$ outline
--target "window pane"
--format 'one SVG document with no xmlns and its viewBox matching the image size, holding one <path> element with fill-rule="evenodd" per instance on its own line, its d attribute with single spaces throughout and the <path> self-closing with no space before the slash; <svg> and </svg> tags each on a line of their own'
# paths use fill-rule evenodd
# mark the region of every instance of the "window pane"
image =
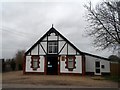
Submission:
<svg viewBox="0 0 120 90">
<path fill-rule="evenodd" d="M 48 52 L 51 53 L 57 53 L 58 51 L 57 52 L 58 49 L 57 42 L 49 42 L 48 46 L 49 44 L 48 49 L 49 47 Z"/>
<path fill-rule="evenodd" d="M 54 46 L 53 49 L 53 53 L 57 53 L 57 46 Z"/>
<path fill-rule="evenodd" d="M 100 67 L 100 62 L 96 62 L 96 67 Z"/>
<path fill-rule="evenodd" d="M 104 70 L 105 66 L 104 65 L 101 66 Z"/>
<path fill-rule="evenodd" d="M 33 60 L 37 62 L 37 59 L 35 59 Z"/>
<path fill-rule="evenodd" d="M 49 46 L 49 53 L 52 53 L 52 46 Z"/>
<path fill-rule="evenodd" d="M 52 45 L 52 42 L 47 43 L 50 45 Z"/>
<path fill-rule="evenodd" d="M 54 45 L 57 45 L 57 42 L 54 42 Z"/>
<path fill-rule="evenodd" d="M 58 51 L 58 47 L 56 45 L 55 49 L 55 53 L 59 52 Z"/>
<path fill-rule="evenodd" d="M 37 59 L 34 59 L 33 62 L 33 68 L 37 68 L 38 66 L 38 64 Z"/>
<path fill-rule="evenodd" d="M 69 58 L 68 61 L 68 68 L 73 68 L 73 59 Z"/>
<path fill-rule="evenodd" d="M 96 73 L 100 73 L 100 69 L 96 69 Z"/>
</svg>

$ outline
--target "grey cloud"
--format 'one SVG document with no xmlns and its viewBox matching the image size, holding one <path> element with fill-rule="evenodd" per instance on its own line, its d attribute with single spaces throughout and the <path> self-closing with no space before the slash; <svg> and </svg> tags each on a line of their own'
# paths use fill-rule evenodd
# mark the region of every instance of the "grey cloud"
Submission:
<svg viewBox="0 0 120 90">
<path fill-rule="evenodd" d="M 83 36 L 85 33 L 86 22 L 85 21 L 84 12 L 83 1 L 82 3 L 74 2 L 75 3 L 67 2 L 23 2 L 19 3 L 13 2 L 4 2 L 2 6 L 2 15 L 3 15 L 2 19 L 3 31 L 2 36 L 3 38 L 2 47 L 3 45 L 2 50 L 3 50 L 2 55 L 4 58 L 11 58 L 15 55 L 16 51 L 20 49 L 24 49 L 26 50 L 31 46 L 46 32 L 51 28 L 51 24 L 54 24 L 54 27 L 69 40 L 77 46 L 80 50 L 89 52 L 95 54 L 97 53 L 98 55 L 109 56 L 109 53 L 103 52 L 102 53 L 95 50 L 95 49 L 91 43 L 93 41 L 89 38 L 83 37 Z M 3 30 L 6 29 L 8 30 Z M 6 31 L 9 30 L 11 31 Z"/>
</svg>

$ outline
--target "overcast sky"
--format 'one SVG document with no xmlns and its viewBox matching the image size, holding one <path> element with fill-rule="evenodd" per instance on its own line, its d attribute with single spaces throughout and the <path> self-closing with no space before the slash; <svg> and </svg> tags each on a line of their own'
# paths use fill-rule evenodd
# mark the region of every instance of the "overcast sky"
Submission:
<svg viewBox="0 0 120 90">
<path fill-rule="evenodd" d="M 89 0 L 43 0 L 34 2 L 30 0 L 29 2 L 26 0 L 23 1 L 25 2 L 18 0 L 11 0 L 12 2 L 5 0 L 0 3 L 1 4 L 0 7 L 1 7 L 0 12 L 1 10 L 0 15 L 2 15 L 0 19 L 1 20 L 0 25 L 0 33 L 2 37 L 0 49 L 1 47 L 2 49 L 2 56 L 0 56 L 0 58 L 10 58 L 14 57 L 16 52 L 19 50 L 26 50 L 30 48 L 35 42 L 51 28 L 51 27 L 53 23 L 56 30 L 57 30 L 75 45 L 78 49 L 82 51 L 100 56 L 107 57 L 112 54 L 111 53 L 111 52 L 107 50 L 103 51 L 97 51 L 94 46 L 93 48 L 92 41 L 93 43 L 92 38 L 88 37 L 85 37 L 85 27 L 87 26 L 87 22 L 85 20 L 86 17 L 85 16 L 86 11 L 83 5 L 89 1 Z M 94 5 L 100 1 L 98 0 L 92 0 L 92 2 Z M 1 49 L 0 50 L 1 53 Z"/>
</svg>

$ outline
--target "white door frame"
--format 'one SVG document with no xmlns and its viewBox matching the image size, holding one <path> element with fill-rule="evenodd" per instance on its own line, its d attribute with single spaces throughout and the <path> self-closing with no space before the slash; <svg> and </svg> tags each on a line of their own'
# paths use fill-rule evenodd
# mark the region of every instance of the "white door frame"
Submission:
<svg viewBox="0 0 120 90">
<path fill-rule="evenodd" d="M 94 74 L 97 75 L 101 75 L 101 62 L 99 61 L 95 61 L 95 70 Z M 99 67 L 96 67 L 96 62 L 99 62 Z M 98 74 L 96 71 L 96 69 L 99 69 L 100 71 Z"/>
</svg>

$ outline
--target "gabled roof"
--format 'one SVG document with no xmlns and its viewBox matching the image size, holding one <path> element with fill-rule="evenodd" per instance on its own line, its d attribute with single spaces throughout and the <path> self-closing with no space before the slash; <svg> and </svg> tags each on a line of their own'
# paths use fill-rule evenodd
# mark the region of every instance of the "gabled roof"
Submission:
<svg viewBox="0 0 120 90">
<path fill-rule="evenodd" d="M 77 49 L 75 50 L 81 54 L 83 53 L 77 48 L 69 41 L 61 34 L 53 27 L 49 29 L 37 42 L 26 52 L 25 53 L 26 56 L 36 45 L 40 42 L 48 35 L 53 32 L 57 34 L 61 37 L 69 44 L 75 49 Z"/>
<path fill-rule="evenodd" d="M 102 57 L 95 55 L 84 52 L 81 51 L 77 48 L 68 40 L 60 33 L 52 26 L 53 27 L 49 29 L 37 42 L 29 49 L 27 49 L 29 50 L 25 52 L 25 56 L 26 55 L 40 42 L 48 35 L 53 32 L 60 36 L 61 37 L 69 44 L 78 52 L 82 55 L 87 55 L 98 58 L 102 59 L 107 60 L 109 61 L 110 59 Z"/>
<path fill-rule="evenodd" d="M 84 52 L 81 52 L 85 55 L 86 55 L 98 58 L 110 61 L 110 59 L 108 58 L 106 58 L 99 56 L 88 53 Z"/>
</svg>

